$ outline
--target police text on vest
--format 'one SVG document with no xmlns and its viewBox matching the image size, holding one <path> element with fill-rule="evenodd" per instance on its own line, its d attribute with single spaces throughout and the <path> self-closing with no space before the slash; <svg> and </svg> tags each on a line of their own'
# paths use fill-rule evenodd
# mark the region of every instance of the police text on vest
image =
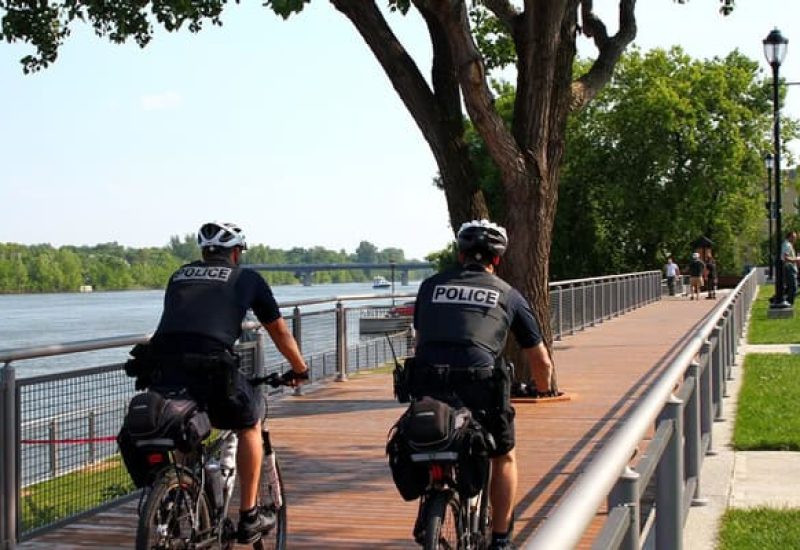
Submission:
<svg viewBox="0 0 800 550">
<path fill-rule="evenodd" d="M 173 281 L 192 280 L 227 281 L 233 269 L 226 267 L 212 267 L 186 266 L 178 270 L 173 276 Z"/>
<path fill-rule="evenodd" d="M 438 285 L 434 288 L 432 302 L 434 303 L 457 304 L 464 304 L 488 307 L 496 307 L 498 304 L 500 292 L 494 289 L 488 288 L 453 285 Z"/>
</svg>

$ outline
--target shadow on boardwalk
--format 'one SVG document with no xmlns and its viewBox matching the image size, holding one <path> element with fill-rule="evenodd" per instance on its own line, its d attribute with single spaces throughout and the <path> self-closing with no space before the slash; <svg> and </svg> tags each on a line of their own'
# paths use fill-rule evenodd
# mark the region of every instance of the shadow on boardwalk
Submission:
<svg viewBox="0 0 800 550">
<path fill-rule="evenodd" d="M 290 549 L 351 548 L 416 548 L 410 538 L 417 504 L 403 502 L 393 486 L 384 454 L 385 434 L 404 408 L 392 400 L 390 375 L 365 373 L 344 382 L 323 384 L 299 397 L 288 396 L 271 404 L 271 428 L 286 478 L 289 510 Z M 521 543 L 532 533 L 589 462 L 605 438 L 620 424 L 638 397 L 644 393 L 678 351 L 687 334 L 703 320 L 717 301 L 668 299 L 605 322 L 554 344 L 560 387 L 572 397 L 566 402 L 516 405 L 519 473 L 516 540 Z M 23 542 L 19 548 L 132 548 L 136 519 L 134 502 Z M 585 547 L 599 525 L 599 520 L 586 536 Z"/>
</svg>

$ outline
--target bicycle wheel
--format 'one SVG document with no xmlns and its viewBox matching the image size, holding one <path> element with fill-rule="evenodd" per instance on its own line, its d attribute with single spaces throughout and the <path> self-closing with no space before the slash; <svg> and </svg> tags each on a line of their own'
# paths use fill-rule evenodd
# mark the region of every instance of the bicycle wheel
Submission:
<svg viewBox="0 0 800 550">
<path fill-rule="evenodd" d="M 459 541 L 463 526 L 461 520 L 458 495 L 454 492 L 442 492 L 435 495 L 432 500 L 428 503 L 426 511 L 427 517 L 423 520 L 426 529 L 423 550 L 456 550 L 460 548 Z"/>
<path fill-rule="evenodd" d="M 287 538 L 287 508 L 283 480 L 281 476 L 280 465 L 275 455 L 275 473 L 277 481 L 270 481 L 272 476 L 265 456 L 261 472 L 259 492 L 261 509 L 266 515 L 274 514 L 276 521 L 274 526 L 266 533 L 262 537 L 260 541 L 256 542 L 253 546 L 256 550 L 285 550 Z M 275 498 L 275 489 L 272 485 L 277 485 L 278 498 Z"/>
<path fill-rule="evenodd" d="M 205 493 L 200 493 L 196 479 L 184 472 L 177 473 L 173 470 L 166 470 L 157 476 L 140 515 L 136 538 L 136 550 L 178 550 L 193 547 L 195 542 L 194 537 L 197 532 L 209 533 L 211 528 L 208 502 Z M 197 511 L 196 523 L 192 522 Z M 200 499 L 198 504 L 198 493 Z"/>
</svg>

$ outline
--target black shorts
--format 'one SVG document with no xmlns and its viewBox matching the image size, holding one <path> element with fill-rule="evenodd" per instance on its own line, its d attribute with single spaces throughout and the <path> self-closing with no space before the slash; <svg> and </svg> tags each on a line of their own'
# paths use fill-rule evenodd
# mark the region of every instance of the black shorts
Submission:
<svg viewBox="0 0 800 550">
<path fill-rule="evenodd" d="M 474 379 L 470 376 L 462 377 L 457 369 L 452 369 L 447 377 L 447 390 L 453 393 L 472 413 L 475 418 L 495 439 L 496 449 L 490 453 L 491 457 L 501 456 L 511 451 L 515 446 L 515 410 L 510 401 L 510 374 L 506 368 L 498 368 L 486 367 L 491 374 L 484 379 Z M 412 384 L 412 394 L 416 397 L 427 395 L 440 399 L 447 400 L 447 395 L 441 388 L 440 378 L 425 366 L 415 365 Z"/>
<path fill-rule="evenodd" d="M 212 425 L 216 428 L 238 430 L 252 427 L 266 416 L 266 403 L 259 388 L 253 387 L 244 375 L 236 369 L 229 369 L 222 372 L 210 373 L 201 369 L 181 368 L 165 368 L 162 372 L 162 377 L 157 385 L 168 387 L 184 387 L 188 392 L 208 414 Z"/>
</svg>

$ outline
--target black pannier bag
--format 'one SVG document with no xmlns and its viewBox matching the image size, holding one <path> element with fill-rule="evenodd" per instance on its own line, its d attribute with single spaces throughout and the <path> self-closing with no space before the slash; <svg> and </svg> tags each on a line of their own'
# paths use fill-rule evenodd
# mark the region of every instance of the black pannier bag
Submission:
<svg viewBox="0 0 800 550">
<path fill-rule="evenodd" d="M 452 451 L 457 454 L 456 468 L 458 488 L 461 493 L 471 498 L 482 489 L 489 470 L 488 452 L 490 444 L 481 427 L 466 408 L 455 409 L 443 402 L 427 396 L 412 403 L 392 428 L 387 445 L 387 453 L 394 482 L 404 500 L 416 500 L 425 490 L 429 481 L 428 466 L 427 462 L 414 462 L 410 456 L 415 453 Z"/>
<path fill-rule="evenodd" d="M 147 457 L 151 454 L 164 454 L 173 449 L 187 452 L 196 447 L 211 431 L 211 425 L 207 414 L 199 409 L 196 402 L 187 398 L 167 398 L 153 390 L 134 395 L 129 404 L 128 410 L 117 440 L 124 463 L 136 486 L 143 487 L 149 483 L 154 470 L 163 465 L 158 462 L 154 463 Z"/>
</svg>

